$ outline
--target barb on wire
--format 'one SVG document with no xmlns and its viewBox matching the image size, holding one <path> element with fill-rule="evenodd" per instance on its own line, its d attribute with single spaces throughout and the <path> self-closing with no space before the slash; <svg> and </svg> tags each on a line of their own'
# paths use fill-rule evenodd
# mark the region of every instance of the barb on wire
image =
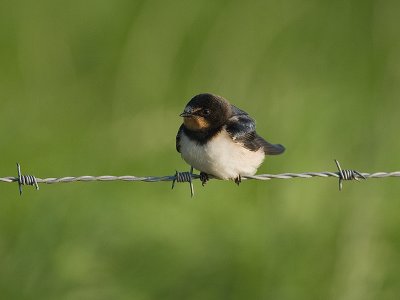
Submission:
<svg viewBox="0 0 400 300">
<path fill-rule="evenodd" d="M 335 162 L 339 171 L 339 190 L 341 191 L 343 186 L 342 185 L 343 180 L 354 180 L 358 181 L 360 179 L 358 178 L 366 179 L 366 177 L 357 171 L 353 170 L 342 170 L 339 162 L 335 158 Z"/>
<path fill-rule="evenodd" d="M 20 166 L 17 162 L 17 167 L 18 177 L 0 177 L 0 182 L 4 182 L 8 183 L 17 182 L 18 184 L 20 194 L 22 194 L 22 185 L 30 185 L 35 186 L 38 191 L 39 189 L 39 183 L 49 184 L 75 182 L 82 181 L 86 182 L 91 181 L 136 181 L 149 182 L 172 181 L 172 188 L 174 188 L 176 182 L 188 182 L 190 186 L 191 197 L 194 195 L 193 180 L 201 178 L 201 176 L 193 173 L 193 168 L 192 166 L 190 172 L 180 172 L 176 171 L 175 175 L 167 176 L 149 176 L 145 177 L 129 176 L 112 176 L 108 175 L 102 176 L 85 176 L 71 177 L 49 178 L 38 178 L 32 175 L 22 175 Z M 334 160 L 339 171 L 335 172 L 315 172 L 293 173 L 271 174 L 264 174 L 249 176 L 242 176 L 242 179 L 264 180 L 279 179 L 307 178 L 320 177 L 326 178 L 329 177 L 334 177 L 339 179 L 339 190 L 342 190 L 344 180 L 355 180 L 373 178 L 400 177 L 400 171 L 392 172 L 363 173 L 353 170 L 342 169 L 338 161 Z M 211 175 L 210 178 L 217 179 Z"/>
<path fill-rule="evenodd" d="M 190 187 L 191 197 L 195 196 L 194 195 L 194 189 L 192 181 L 193 177 L 193 167 L 191 166 L 190 172 L 180 172 L 176 171 L 175 176 L 175 177 L 172 182 L 172 189 L 174 188 L 175 184 L 175 182 L 189 182 Z"/>
<path fill-rule="evenodd" d="M 19 191 L 20 195 L 22 195 L 22 185 L 31 185 L 35 186 L 36 190 L 39 190 L 39 187 L 35 176 L 29 175 L 22 175 L 21 172 L 20 164 L 19 163 L 15 164 L 17 165 L 18 178 L 17 179 Z"/>
</svg>

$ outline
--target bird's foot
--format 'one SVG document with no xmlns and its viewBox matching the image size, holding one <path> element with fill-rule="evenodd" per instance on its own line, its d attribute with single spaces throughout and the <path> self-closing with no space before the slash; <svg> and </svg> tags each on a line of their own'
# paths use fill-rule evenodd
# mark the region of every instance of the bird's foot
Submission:
<svg viewBox="0 0 400 300">
<path fill-rule="evenodd" d="M 239 176 L 235 178 L 234 181 L 238 186 L 240 185 L 241 181 L 241 175 L 237 175 Z"/>
<path fill-rule="evenodd" d="M 202 187 L 203 185 L 204 187 L 207 182 L 208 180 L 209 182 L 209 177 L 207 173 L 201 172 L 200 173 L 200 179 L 202 183 Z"/>
</svg>

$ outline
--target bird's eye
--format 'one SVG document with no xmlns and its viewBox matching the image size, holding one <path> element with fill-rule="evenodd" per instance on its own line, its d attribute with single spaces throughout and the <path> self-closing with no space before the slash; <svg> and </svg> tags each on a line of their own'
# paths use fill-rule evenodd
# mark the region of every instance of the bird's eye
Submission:
<svg viewBox="0 0 400 300">
<path fill-rule="evenodd" d="M 205 115 L 209 115 L 210 114 L 210 110 L 208 109 L 204 109 L 203 114 Z"/>
</svg>

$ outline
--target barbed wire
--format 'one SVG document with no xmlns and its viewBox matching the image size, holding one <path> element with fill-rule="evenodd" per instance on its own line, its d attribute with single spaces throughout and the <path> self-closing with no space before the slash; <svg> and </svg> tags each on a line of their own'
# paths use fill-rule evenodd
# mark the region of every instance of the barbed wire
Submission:
<svg viewBox="0 0 400 300">
<path fill-rule="evenodd" d="M 103 181 L 153 182 L 172 181 L 172 188 L 174 188 L 175 182 L 188 182 L 190 185 L 191 196 L 194 196 L 193 180 L 200 179 L 201 176 L 193 173 L 193 168 L 188 172 L 177 172 L 173 175 L 167 176 L 140 176 L 142 177 L 128 175 L 124 176 L 114 176 L 110 175 L 98 176 L 73 176 L 54 178 L 39 178 L 32 175 L 22 175 L 19 163 L 17 163 L 17 167 L 18 177 L 0 177 L 0 182 L 9 183 L 17 182 L 18 184 L 20 194 L 22 194 L 22 186 L 27 185 L 35 186 L 38 191 L 39 189 L 39 183 L 51 184 L 62 183 L 80 182 Z M 342 183 L 346 180 L 354 180 L 374 178 L 400 177 L 400 171 L 388 172 L 362 173 L 354 170 L 342 169 L 338 161 L 334 160 L 338 169 L 338 172 L 313 172 L 293 173 L 271 174 L 262 174 L 250 176 L 242 176 L 241 179 L 248 180 L 262 180 L 283 179 L 306 178 L 320 177 L 322 178 L 333 177 L 339 179 L 339 190 L 342 190 Z M 219 179 L 212 176 L 209 176 L 210 179 Z"/>
</svg>

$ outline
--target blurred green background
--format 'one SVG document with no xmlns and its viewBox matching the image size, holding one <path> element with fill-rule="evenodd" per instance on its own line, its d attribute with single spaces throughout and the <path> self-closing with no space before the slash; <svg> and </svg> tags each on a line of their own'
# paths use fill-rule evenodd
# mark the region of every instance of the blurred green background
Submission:
<svg viewBox="0 0 400 300">
<path fill-rule="evenodd" d="M 371 1 L 320 1 L 314 0 L 264 1 L 76 1 L 3 1 L 0 6 L 0 176 L 15 176 L 15 162 L 21 162 L 23 171 L 42 177 L 89 175 L 166 175 L 189 169 L 175 149 L 175 135 L 181 121 L 178 115 L 191 97 L 201 92 L 212 92 L 224 96 L 257 119 L 258 132 L 272 142 L 285 144 L 287 151 L 283 156 L 268 158 L 258 173 L 318 171 L 335 171 L 334 158 L 340 159 L 343 167 L 367 172 L 399 170 L 400 54 L 400 2 L 395 0 Z M 191 201 L 187 184 L 180 184 L 172 191 L 169 183 L 137 183 L 115 182 L 42 185 L 38 192 L 27 186 L 23 197 L 19 197 L 16 184 L 0 184 L 0 293 L 2 299 L 368 299 L 397 299 L 400 294 L 400 184 L 397 178 L 368 180 L 361 183 L 344 182 L 344 191 L 338 192 L 336 179 L 273 181 L 245 181 L 239 188 L 232 182 L 212 181 L 204 188 L 195 182 L 196 197 Z"/>
</svg>

